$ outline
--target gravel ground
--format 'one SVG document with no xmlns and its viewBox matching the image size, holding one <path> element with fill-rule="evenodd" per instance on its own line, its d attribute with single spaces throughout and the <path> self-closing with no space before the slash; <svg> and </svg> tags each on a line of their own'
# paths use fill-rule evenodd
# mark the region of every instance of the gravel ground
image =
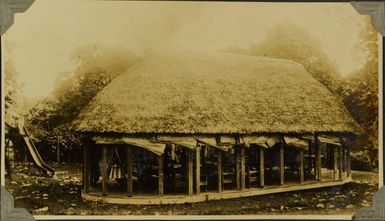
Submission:
<svg viewBox="0 0 385 221">
<path fill-rule="evenodd" d="M 15 196 L 15 206 L 25 208 L 34 215 L 219 215 L 252 214 L 263 215 L 282 214 L 298 215 L 302 214 L 313 215 L 352 215 L 359 207 L 371 206 L 372 196 L 378 189 L 378 174 L 369 172 L 352 171 L 354 182 L 346 184 L 342 186 L 273 194 L 241 198 L 180 205 L 118 205 L 84 201 L 81 197 L 81 164 L 53 164 L 57 172 L 54 177 L 42 177 L 29 165 L 19 165 L 12 169 L 12 180 L 7 179 L 6 188 Z"/>
</svg>

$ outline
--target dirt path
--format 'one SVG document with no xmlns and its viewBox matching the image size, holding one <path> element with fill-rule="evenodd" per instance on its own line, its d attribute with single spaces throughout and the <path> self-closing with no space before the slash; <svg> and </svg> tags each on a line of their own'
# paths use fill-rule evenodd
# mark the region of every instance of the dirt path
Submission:
<svg viewBox="0 0 385 221">
<path fill-rule="evenodd" d="M 342 186 L 275 194 L 266 195 L 191 204 L 175 205 L 148 205 L 144 206 L 132 205 L 118 205 L 84 201 L 80 196 L 81 190 L 81 165 L 75 164 L 57 164 L 53 166 L 58 170 L 54 177 L 42 177 L 37 175 L 26 166 L 19 166 L 13 169 L 12 174 L 13 181 L 6 180 L 6 188 L 15 196 L 15 203 L 16 207 L 24 207 L 33 214 L 38 215 L 119 215 L 221 215 L 248 214 L 268 215 L 277 214 L 289 214 L 294 215 L 307 214 L 315 215 L 336 214 L 341 215 L 345 214 L 349 215 L 355 213 L 359 207 L 370 206 L 373 194 L 378 190 L 378 174 L 369 172 L 353 171 L 352 176 L 355 181 Z"/>
</svg>

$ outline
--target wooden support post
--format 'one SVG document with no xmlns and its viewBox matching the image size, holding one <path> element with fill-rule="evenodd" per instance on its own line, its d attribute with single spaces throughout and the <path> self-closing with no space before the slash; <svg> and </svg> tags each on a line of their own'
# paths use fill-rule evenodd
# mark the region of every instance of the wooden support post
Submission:
<svg viewBox="0 0 385 221">
<path fill-rule="evenodd" d="M 337 175 L 338 165 L 337 160 L 338 162 L 338 148 L 337 146 L 333 146 L 333 156 L 334 160 L 333 158 L 334 172 L 334 180 L 337 180 Z"/>
<path fill-rule="evenodd" d="M 279 150 L 280 160 L 279 166 L 280 172 L 280 185 L 284 185 L 284 177 L 285 173 L 284 158 L 284 146 L 282 142 L 280 145 L 280 152 Z"/>
<path fill-rule="evenodd" d="M 259 151 L 260 163 L 260 186 L 263 187 L 264 187 L 264 149 L 263 147 L 259 147 Z"/>
<path fill-rule="evenodd" d="M 133 163 L 133 153 L 132 148 L 133 147 L 129 146 L 127 148 L 127 194 L 130 198 L 133 194 L 133 181 L 132 177 Z"/>
<path fill-rule="evenodd" d="M 234 148 L 235 156 L 235 172 L 236 184 L 236 188 L 239 189 L 241 188 L 240 179 L 241 175 L 240 172 L 241 174 L 240 161 L 240 155 L 238 147 L 235 146 Z"/>
<path fill-rule="evenodd" d="M 90 180 L 92 165 L 93 167 L 92 162 L 92 156 L 91 151 L 92 145 L 91 147 L 90 142 L 87 146 L 87 150 L 86 154 L 87 160 L 86 158 L 87 162 L 86 169 L 87 167 L 87 169 L 85 177 L 86 181 L 86 190 L 87 194 L 89 192 L 91 179 Z"/>
<path fill-rule="evenodd" d="M 348 161 L 348 152 L 347 148 L 348 150 L 347 146 L 344 145 L 343 148 L 344 146 L 344 171 L 347 175 Z"/>
<path fill-rule="evenodd" d="M 300 152 L 300 182 L 301 184 L 304 183 L 304 150 L 301 149 Z"/>
<path fill-rule="evenodd" d="M 193 194 L 193 152 L 192 150 L 188 150 L 188 192 L 189 196 L 192 196 Z"/>
<path fill-rule="evenodd" d="M 246 176 L 245 167 L 245 148 L 246 147 L 242 146 L 240 148 L 240 161 L 241 167 L 240 165 L 241 169 L 240 175 L 241 181 L 241 189 L 244 190 L 245 188 L 245 180 Z"/>
<path fill-rule="evenodd" d="M 162 155 L 158 157 L 158 189 L 159 195 L 161 198 L 164 194 L 164 163 L 164 155 Z"/>
<path fill-rule="evenodd" d="M 316 180 L 319 180 L 318 167 L 318 150 L 319 146 L 317 141 L 316 139 L 313 143 L 313 148 L 311 149 L 314 149 L 314 157 L 315 155 L 314 162 L 314 175 Z"/>
<path fill-rule="evenodd" d="M 107 181 L 109 174 L 107 174 L 107 146 L 105 145 L 103 145 L 102 150 L 102 179 L 102 195 L 105 196 L 107 195 Z"/>
<path fill-rule="evenodd" d="M 222 152 L 219 150 L 217 150 L 217 173 L 218 179 L 217 177 L 218 183 L 218 192 L 221 193 L 222 191 Z"/>
<path fill-rule="evenodd" d="M 322 166 L 321 157 L 321 143 L 317 140 L 315 141 L 316 151 L 316 167 L 317 173 L 316 171 L 317 176 L 316 176 L 318 181 L 321 181 L 322 177 L 321 170 Z"/>
<path fill-rule="evenodd" d="M 199 145 L 197 145 L 196 148 L 196 166 L 195 170 L 196 180 L 196 194 L 199 195 L 200 193 L 200 184 L 201 186 L 200 179 L 200 155 L 201 149 Z"/>
<path fill-rule="evenodd" d="M 350 151 L 350 147 L 352 146 L 348 145 L 347 148 L 347 174 L 349 178 L 351 175 L 351 164 Z"/>
<path fill-rule="evenodd" d="M 343 171 L 342 172 L 343 168 L 343 155 L 342 148 L 341 146 L 337 148 L 339 148 L 339 177 L 340 181 L 342 179 L 342 175 Z"/>
<path fill-rule="evenodd" d="M 342 151 L 342 172 L 346 172 L 346 161 L 347 163 L 346 154 L 346 148 L 344 144 L 343 143 L 341 147 Z"/>
<path fill-rule="evenodd" d="M 87 171 L 87 164 L 88 166 L 87 156 L 88 152 L 87 154 L 88 145 L 86 143 L 83 150 L 83 175 L 82 173 L 83 181 L 83 188 L 84 192 L 88 193 L 87 192 L 87 183 L 86 185 L 87 181 L 86 177 Z"/>
<path fill-rule="evenodd" d="M 308 154 L 311 156 L 314 154 L 315 156 L 316 152 L 315 147 L 316 146 L 315 144 L 315 140 L 314 142 L 310 140 L 308 142 Z M 314 176 L 316 180 L 317 178 L 317 165 L 316 167 L 317 162 L 316 158 L 311 157 L 311 158 L 310 157 L 310 161 L 313 168 L 314 166 Z"/>
</svg>

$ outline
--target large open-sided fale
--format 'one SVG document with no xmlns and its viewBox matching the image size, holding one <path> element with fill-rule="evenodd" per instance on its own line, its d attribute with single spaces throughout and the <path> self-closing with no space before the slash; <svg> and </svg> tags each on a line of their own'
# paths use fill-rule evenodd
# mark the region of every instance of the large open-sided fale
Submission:
<svg viewBox="0 0 385 221">
<path fill-rule="evenodd" d="M 74 129 L 86 135 L 84 154 L 84 189 L 82 195 L 85 199 L 117 203 L 147 204 L 196 202 L 214 199 L 222 199 L 344 184 L 350 181 L 350 147 L 360 129 L 340 101 L 320 83 L 311 76 L 302 65 L 288 60 L 220 53 L 207 54 L 178 52 L 174 53 L 157 53 L 146 55 L 125 73 L 116 78 L 97 95 L 81 113 L 74 123 Z"/>
</svg>

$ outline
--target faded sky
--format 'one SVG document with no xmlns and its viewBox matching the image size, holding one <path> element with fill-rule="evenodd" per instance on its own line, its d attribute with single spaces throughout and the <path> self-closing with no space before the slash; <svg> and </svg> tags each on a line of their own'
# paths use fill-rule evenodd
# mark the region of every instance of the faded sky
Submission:
<svg viewBox="0 0 385 221">
<path fill-rule="evenodd" d="M 136 51 L 157 49 L 168 50 L 214 50 L 223 49 L 231 46 L 246 47 L 264 39 L 267 30 L 276 23 L 288 21 L 294 23 L 318 37 L 326 54 L 337 63 L 341 73 L 346 75 L 360 67 L 364 61 L 362 56 L 358 56 L 355 47 L 358 41 L 359 27 L 365 16 L 359 15 L 349 3 L 280 3 L 184 2 L 149 2 L 101 1 L 76 1 L 38 0 L 24 14 L 16 14 L 15 23 L 7 32 L 3 38 L 12 49 L 11 57 L 20 81 L 24 86 L 24 90 L 28 98 L 34 98 L 48 95 L 52 90 L 55 80 L 60 73 L 74 70 L 74 63 L 70 58 L 70 54 L 78 47 L 87 44 L 99 44 L 107 46 L 117 46 Z"/>
</svg>

